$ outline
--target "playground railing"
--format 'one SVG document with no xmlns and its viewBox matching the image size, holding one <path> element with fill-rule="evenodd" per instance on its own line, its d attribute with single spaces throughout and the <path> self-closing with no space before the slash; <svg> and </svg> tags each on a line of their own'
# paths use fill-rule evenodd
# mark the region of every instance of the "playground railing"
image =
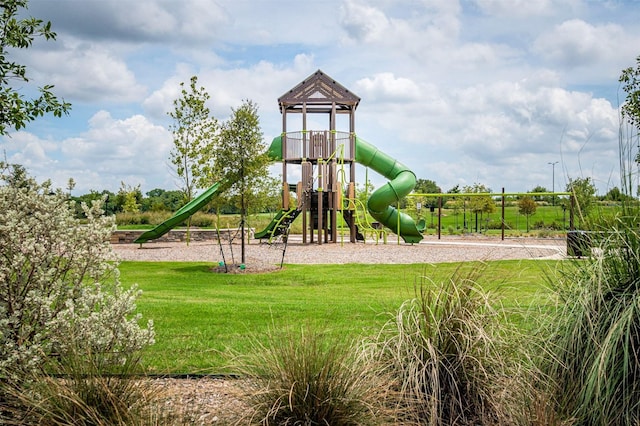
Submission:
<svg viewBox="0 0 640 426">
<path fill-rule="evenodd" d="M 321 131 L 310 130 L 306 131 L 286 132 L 283 136 L 283 141 L 285 148 L 285 160 L 320 159 L 326 159 L 331 157 L 339 149 L 344 160 L 349 161 L 353 161 L 356 153 L 351 150 L 353 134 L 346 132 L 323 130 Z"/>
</svg>

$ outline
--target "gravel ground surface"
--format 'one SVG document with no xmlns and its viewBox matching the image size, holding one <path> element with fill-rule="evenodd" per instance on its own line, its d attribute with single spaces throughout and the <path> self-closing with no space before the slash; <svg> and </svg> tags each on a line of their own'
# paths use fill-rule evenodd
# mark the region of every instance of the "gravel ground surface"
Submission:
<svg viewBox="0 0 640 426">
<path fill-rule="evenodd" d="M 291 236 L 287 245 L 281 242 L 273 244 L 260 243 L 254 240 L 245 245 L 246 269 L 232 272 L 259 272 L 279 267 L 281 262 L 293 264 L 393 263 L 426 263 L 455 262 L 475 260 L 533 259 L 563 258 L 566 254 L 566 238 L 516 238 L 510 239 L 490 238 L 482 236 L 468 236 L 462 237 L 444 236 L 439 240 L 434 236 L 428 237 L 418 244 L 398 243 L 396 238 L 389 238 L 386 244 L 373 242 L 308 244 L 302 244 L 300 236 Z M 227 265 L 238 265 L 241 253 L 240 244 L 224 242 L 222 247 L 216 242 L 171 243 L 151 242 L 143 244 L 114 244 L 114 248 L 122 260 L 151 261 L 209 261 L 215 264 L 223 261 Z"/>
<path fill-rule="evenodd" d="M 301 244 L 301 236 L 290 236 L 287 246 L 281 241 L 270 245 L 253 241 L 245 246 L 247 262 L 242 269 L 239 264 L 241 248 L 237 242 L 231 245 L 225 241 L 222 247 L 216 242 L 173 243 L 153 242 L 142 244 L 114 244 L 113 248 L 122 260 L 145 261 L 206 261 L 218 266 L 220 262 L 225 262 L 227 267 L 217 266 L 218 272 L 245 273 L 259 273 L 279 269 L 281 261 L 285 264 L 370 263 L 431 263 L 479 260 L 532 259 L 563 259 L 566 255 L 566 238 L 520 238 L 502 239 L 471 235 L 473 236 L 444 236 L 440 239 L 434 236 L 426 237 L 421 243 L 412 245 L 398 242 L 396 238 L 389 238 L 386 244 L 371 242 L 353 244 L 349 243 Z M 161 396 L 159 403 L 163 411 L 171 411 L 180 417 L 182 424 L 202 425 L 219 424 L 246 424 L 241 416 L 249 413 L 242 381 L 237 379 L 211 378 L 159 378 L 153 379 Z"/>
</svg>

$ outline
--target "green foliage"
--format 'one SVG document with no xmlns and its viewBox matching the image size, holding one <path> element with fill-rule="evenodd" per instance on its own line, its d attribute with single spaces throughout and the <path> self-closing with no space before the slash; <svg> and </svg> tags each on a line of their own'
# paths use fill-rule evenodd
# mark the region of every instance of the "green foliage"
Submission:
<svg viewBox="0 0 640 426">
<path fill-rule="evenodd" d="M 140 207 L 142 200 L 142 193 L 140 189 L 140 185 L 134 187 L 127 185 L 123 182 L 121 182 L 121 186 L 116 197 L 116 201 L 122 212 L 127 213 L 136 213 L 140 211 Z"/>
<path fill-rule="evenodd" d="M 170 160 L 175 169 L 177 176 L 181 179 L 183 192 L 187 202 L 192 199 L 196 188 L 204 188 L 213 184 L 217 180 L 211 174 L 211 160 L 216 142 L 218 127 L 217 120 L 212 116 L 206 103 L 210 98 L 204 87 L 197 88 L 198 76 L 191 76 L 189 88 L 185 88 L 185 82 L 180 83 L 181 91 L 181 98 L 174 100 L 174 110 L 168 114 L 175 121 L 170 128 L 174 138 L 174 145 L 170 153 Z"/>
<path fill-rule="evenodd" d="M 544 358 L 543 367 L 552 380 L 550 386 L 556 410 L 564 421 L 577 425 L 637 425 L 640 421 L 640 362 L 638 355 L 640 347 L 640 235 L 638 228 L 640 213 L 637 202 L 632 198 L 633 181 L 638 160 L 636 136 L 625 138 L 622 125 L 619 139 L 622 192 L 613 188 L 605 198 L 619 199 L 622 205 L 613 215 L 593 217 L 589 224 L 593 232 L 589 234 L 590 242 L 595 248 L 587 259 L 571 263 L 560 280 L 554 284 L 559 302 L 557 312 L 550 317 L 549 328 L 543 331 L 543 336 L 549 336 L 545 346 L 551 352 Z M 638 67 L 624 69 L 619 80 L 628 94 L 621 112 L 629 124 L 638 129 L 640 125 L 640 57 L 637 57 Z M 590 178 L 571 180 L 569 187 L 576 197 L 580 219 L 585 224 L 595 190 Z"/>
<path fill-rule="evenodd" d="M 75 216 L 78 218 L 85 218 L 84 211 L 82 206 L 83 204 L 90 205 L 95 201 L 99 201 L 102 203 L 102 207 L 106 215 L 113 215 L 122 210 L 118 202 L 119 201 L 114 193 L 106 190 L 99 192 L 95 190 L 90 190 L 90 192 L 76 197 L 70 197 L 74 202 Z"/>
<path fill-rule="evenodd" d="M 270 160 L 266 151 L 266 146 L 260 126 L 257 106 L 251 100 L 245 100 L 239 108 L 232 108 L 232 114 L 229 120 L 222 124 L 219 140 L 215 155 L 215 173 L 225 185 L 223 190 L 228 191 L 236 200 L 237 205 L 246 210 L 247 204 L 242 204 L 251 198 L 251 188 L 268 176 L 268 167 Z"/>
<path fill-rule="evenodd" d="M 637 139 L 640 128 L 640 55 L 636 59 L 636 68 L 630 67 L 623 70 L 619 80 L 626 95 L 625 101 L 621 107 L 622 115 L 631 127 L 631 130 L 620 125 L 620 135 L 619 148 L 622 182 L 622 192 L 628 196 L 640 195 L 640 186 L 637 180 L 637 168 L 640 163 L 640 152 L 638 149 Z"/>
<path fill-rule="evenodd" d="M 368 199 L 374 191 L 375 187 L 372 182 L 369 180 L 362 184 L 356 182 L 356 199 L 358 200 L 358 204 L 364 206 L 368 205 L 366 204 Z"/>
<path fill-rule="evenodd" d="M 617 186 L 610 189 L 601 200 L 607 201 L 620 202 L 628 203 L 632 202 L 633 197 L 621 191 Z"/>
<path fill-rule="evenodd" d="M 480 215 L 480 223 L 485 214 L 488 215 L 494 212 L 496 208 L 495 206 L 495 202 L 490 195 L 481 195 L 477 196 L 473 196 L 464 198 L 465 207 L 475 214 L 476 232 L 479 231 L 478 226 L 478 215 Z M 475 194 L 491 193 L 491 189 L 482 184 L 476 183 L 472 186 L 465 186 L 463 189 L 463 193 L 477 193 Z M 489 221 L 487 218 L 486 225 L 488 226 Z"/>
<path fill-rule="evenodd" d="M 622 83 L 623 90 L 627 93 L 625 101 L 621 108 L 622 113 L 629 123 L 636 128 L 640 128 L 640 55 L 636 59 L 636 68 L 630 67 L 623 70 L 619 78 L 619 82 Z"/>
<path fill-rule="evenodd" d="M 414 188 L 414 192 L 421 193 L 441 193 L 442 191 L 440 187 L 433 180 L 425 179 L 417 179 L 416 184 Z"/>
<path fill-rule="evenodd" d="M 239 108 L 232 108 L 231 117 L 222 125 L 214 158 L 213 174 L 218 177 L 222 183 L 220 192 L 226 192 L 228 197 L 240 208 L 242 236 L 241 262 L 245 264 L 244 230 L 249 207 L 254 204 L 258 204 L 260 200 L 267 199 L 267 195 L 256 195 L 269 193 L 269 185 L 273 184 L 273 180 L 269 176 L 268 167 L 271 161 L 269 158 L 260 125 L 257 105 L 246 99 Z"/>
<path fill-rule="evenodd" d="M 485 213 L 489 214 L 495 212 L 495 202 L 489 194 L 484 196 L 478 196 L 468 197 L 468 207 L 472 212 L 477 213 Z M 463 189 L 463 193 L 492 193 L 491 189 L 482 184 L 475 183 L 473 186 L 465 186 Z"/>
<path fill-rule="evenodd" d="M 154 226 L 160 224 L 172 215 L 168 212 L 158 212 L 126 213 L 124 212 L 115 214 L 115 221 L 119 228 L 128 225 L 147 225 Z"/>
<path fill-rule="evenodd" d="M 58 100 L 52 92 L 53 86 L 48 84 L 40 88 L 40 96 L 34 99 L 27 99 L 19 93 L 16 87 L 20 87 L 29 82 L 26 66 L 10 60 L 10 52 L 14 49 L 29 49 L 36 37 L 42 37 L 47 40 L 55 40 L 56 35 L 51 29 L 51 23 L 31 17 L 25 18 L 19 18 L 27 8 L 28 0 L 6 0 L 1 3 L 0 26 L 0 135 L 5 135 L 10 127 L 19 130 L 38 117 L 50 113 L 57 117 L 67 114 L 71 107 L 69 103 Z M 13 80 L 18 84 L 12 84 Z"/>
<path fill-rule="evenodd" d="M 185 204 L 185 198 L 181 191 L 173 190 L 175 191 L 167 191 L 163 189 L 157 188 L 146 193 L 147 197 L 141 200 L 141 211 L 164 211 L 175 212 Z"/>
<path fill-rule="evenodd" d="M 595 201 L 596 188 L 590 176 L 585 178 L 576 178 L 574 179 L 570 178 L 566 188 L 566 192 L 570 192 L 574 199 L 577 219 L 580 225 L 586 225 L 588 221 L 588 217 L 594 205 Z"/>
<path fill-rule="evenodd" d="M 537 205 L 533 198 L 529 196 L 524 196 L 518 200 L 518 212 L 526 216 L 526 220 L 527 226 L 526 231 L 529 232 L 529 217 L 535 213 L 537 209 Z"/>
<path fill-rule="evenodd" d="M 540 193 L 545 193 L 550 192 L 548 189 L 542 186 L 539 185 L 535 187 L 530 191 L 528 192 L 532 193 L 533 199 L 535 201 L 546 201 L 551 202 L 552 200 L 552 196 L 545 196 L 535 195 L 533 194 Z"/>
<path fill-rule="evenodd" d="M 418 193 L 441 193 L 442 191 L 440 187 L 433 180 L 425 179 L 417 179 L 413 192 Z M 439 204 L 437 198 L 432 197 L 424 198 L 420 197 L 416 199 L 417 198 L 412 197 L 413 200 L 417 202 L 421 202 L 422 206 L 427 207 L 435 207 Z"/>
</svg>

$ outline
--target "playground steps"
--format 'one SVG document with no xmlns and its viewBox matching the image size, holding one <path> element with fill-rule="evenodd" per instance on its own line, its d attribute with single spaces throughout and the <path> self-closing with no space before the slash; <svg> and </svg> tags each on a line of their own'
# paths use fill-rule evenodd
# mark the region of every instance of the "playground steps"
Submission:
<svg viewBox="0 0 640 426">
<path fill-rule="evenodd" d="M 301 212 L 300 208 L 295 210 L 281 210 L 264 230 L 254 235 L 254 238 L 259 239 L 267 239 L 285 234 L 291 225 Z"/>
<path fill-rule="evenodd" d="M 345 222 L 351 227 L 354 220 L 354 215 L 353 211 L 345 211 L 343 210 L 342 212 Z M 365 237 L 358 227 L 357 223 L 355 224 L 356 236 L 356 240 L 359 241 L 364 241 Z"/>
</svg>

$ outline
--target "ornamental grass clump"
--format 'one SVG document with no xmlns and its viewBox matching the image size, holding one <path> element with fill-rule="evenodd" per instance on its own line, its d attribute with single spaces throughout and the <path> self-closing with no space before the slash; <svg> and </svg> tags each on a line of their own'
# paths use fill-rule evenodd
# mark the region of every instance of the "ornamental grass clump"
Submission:
<svg viewBox="0 0 640 426">
<path fill-rule="evenodd" d="M 551 318 L 548 346 L 550 352 L 543 367 L 552 380 L 552 392 L 558 413 L 576 425 L 636 425 L 640 423 L 640 311 L 640 231 L 637 226 L 640 220 L 637 209 L 624 208 L 621 215 L 608 222 L 607 228 L 593 235 L 592 241 L 598 240 L 597 246 L 592 257 L 571 263 L 560 280 L 554 284 L 559 300 L 557 313 Z"/>
<path fill-rule="evenodd" d="M 417 285 L 415 298 L 404 302 L 383 328 L 370 350 L 377 363 L 383 370 L 381 374 L 392 378 L 392 389 L 387 402 L 389 408 L 394 414 L 396 424 L 462 425 L 507 425 L 518 424 L 531 415 L 528 411 L 535 396 L 529 370 L 526 366 L 528 357 L 516 342 L 519 333 L 509 325 L 505 316 L 491 305 L 488 294 L 484 294 L 475 280 L 481 269 L 464 274 L 461 269 L 450 279 L 439 286 L 423 277 Z"/>
<path fill-rule="evenodd" d="M 250 378 L 248 392 L 253 410 L 245 421 L 250 424 L 277 425 L 332 425 L 339 426 L 375 424 L 378 403 L 380 399 L 380 378 L 373 375 L 371 369 L 357 356 L 360 352 L 354 345 L 328 333 L 306 326 L 298 330 L 292 329 L 270 332 L 267 344 L 257 343 L 250 357 L 241 358 L 242 370 Z"/>
<path fill-rule="evenodd" d="M 34 376 L 20 387 L 6 387 L 2 390 L 12 399 L 11 408 L 5 414 L 6 424 L 59 426 L 68 425 L 87 426 L 134 425 L 157 424 L 155 420 L 159 416 L 152 411 L 158 396 L 158 391 L 153 389 L 149 381 L 140 379 L 140 359 L 138 353 L 118 363 L 105 364 L 102 355 L 87 354 L 80 345 L 78 353 L 67 353 L 63 362 L 52 361 L 48 367 L 48 373 Z"/>
</svg>

